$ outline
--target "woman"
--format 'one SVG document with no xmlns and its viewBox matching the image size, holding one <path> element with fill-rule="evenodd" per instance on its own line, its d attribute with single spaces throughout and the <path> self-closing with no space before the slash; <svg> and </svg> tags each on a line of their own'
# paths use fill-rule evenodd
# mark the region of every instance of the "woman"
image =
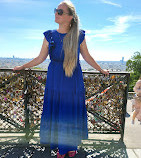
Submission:
<svg viewBox="0 0 141 158">
<path fill-rule="evenodd" d="M 49 65 L 48 70 L 45 90 L 44 99 L 43 110 L 41 119 L 40 132 L 40 144 L 50 144 L 51 149 L 55 149 L 58 148 L 57 157 L 64 158 L 67 153 L 69 157 L 74 157 L 77 151 L 77 147 L 81 142 L 82 139 L 88 139 L 87 117 L 87 113 L 85 103 L 85 91 L 82 73 L 81 67 L 79 61 L 79 56 L 80 52 L 86 62 L 99 71 L 104 74 L 109 74 L 108 72 L 101 69 L 100 67 L 91 56 L 88 51 L 85 39 L 85 30 L 79 30 L 79 24 L 78 17 L 76 13 L 74 5 L 69 1 L 64 1 L 59 4 L 58 8 L 54 10 L 55 12 L 55 22 L 59 24 L 59 28 L 56 30 L 49 30 L 44 33 L 44 38 L 42 47 L 39 56 L 34 59 L 28 63 L 22 66 L 18 66 L 13 69 L 15 70 L 19 70 L 32 67 L 39 64 L 45 60 L 49 54 L 51 61 Z"/>
<path fill-rule="evenodd" d="M 134 110 L 132 120 L 132 124 L 134 124 L 135 118 L 139 119 L 137 120 L 140 121 L 141 124 L 141 76 L 138 81 L 136 83 L 133 89 L 136 94 L 136 95 L 133 100 L 132 105 L 132 109 Z"/>
</svg>

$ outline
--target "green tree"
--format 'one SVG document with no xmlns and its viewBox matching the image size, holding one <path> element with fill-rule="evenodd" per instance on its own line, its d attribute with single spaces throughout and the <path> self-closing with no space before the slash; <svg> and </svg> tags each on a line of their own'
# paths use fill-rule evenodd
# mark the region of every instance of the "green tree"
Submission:
<svg viewBox="0 0 141 158">
<path fill-rule="evenodd" d="M 133 56 L 132 55 L 131 59 L 129 59 L 126 63 L 126 68 L 127 66 L 126 70 L 130 72 L 130 78 L 129 87 L 129 91 L 133 91 L 133 88 L 136 82 L 139 78 L 141 75 L 141 53 L 139 52 L 135 52 Z"/>
</svg>

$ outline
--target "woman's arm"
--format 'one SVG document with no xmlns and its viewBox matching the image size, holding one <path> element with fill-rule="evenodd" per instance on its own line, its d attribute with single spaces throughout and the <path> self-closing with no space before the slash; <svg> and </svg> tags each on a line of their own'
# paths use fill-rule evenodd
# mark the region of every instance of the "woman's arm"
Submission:
<svg viewBox="0 0 141 158">
<path fill-rule="evenodd" d="M 19 66 L 13 67 L 15 68 L 12 70 L 16 71 L 14 70 L 19 70 L 32 67 L 40 64 L 41 63 L 47 58 L 48 54 L 48 46 L 49 44 L 45 37 L 44 38 L 41 50 L 39 55 L 35 58 L 29 62 L 21 66 Z"/>
<path fill-rule="evenodd" d="M 80 46 L 80 52 L 86 62 L 94 68 L 104 74 L 109 75 L 109 72 L 107 71 L 102 70 L 101 68 L 97 63 L 92 57 L 89 53 L 86 43 L 86 40 L 84 39 Z"/>
</svg>

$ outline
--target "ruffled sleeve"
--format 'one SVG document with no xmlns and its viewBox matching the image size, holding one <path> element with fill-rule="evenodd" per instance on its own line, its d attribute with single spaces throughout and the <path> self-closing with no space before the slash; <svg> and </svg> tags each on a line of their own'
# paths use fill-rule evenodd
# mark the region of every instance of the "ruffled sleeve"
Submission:
<svg viewBox="0 0 141 158">
<path fill-rule="evenodd" d="M 47 41 L 50 42 L 51 34 L 51 30 L 47 30 L 49 31 L 46 31 L 43 33 Z"/>
<path fill-rule="evenodd" d="M 85 37 L 85 31 L 84 30 L 80 30 L 79 41 L 80 45 L 82 43 Z"/>
</svg>

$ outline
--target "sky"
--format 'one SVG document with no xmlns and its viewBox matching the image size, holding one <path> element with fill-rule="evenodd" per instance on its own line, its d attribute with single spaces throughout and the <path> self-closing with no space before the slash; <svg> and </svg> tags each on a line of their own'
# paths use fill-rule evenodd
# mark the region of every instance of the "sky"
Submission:
<svg viewBox="0 0 141 158">
<path fill-rule="evenodd" d="M 141 51 L 141 4 L 140 0 L 76 0 L 72 0 L 72 2 L 75 6 L 77 14 L 80 20 L 80 29 L 86 30 L 86 41 L 89 52 L 94 59 L 98 61 L 119 61 L 124 57 L 125 62 L 132 57 L 135 51 Z M 48 30 L 58 29 L 58 25 L 59 24 L 55 23 L 54 8 L 58 8 L 57 7 L 62 0 L 0 0 L 0 57 L 8 57 L 29 58 L 33 58 L 37 56 L 40 52 L 44 36 L 43 33 Z M 80 60 L 84 59 L 80 54 Z M 47 58 L 49 59 L 49 55 Z"/>
</svg>

